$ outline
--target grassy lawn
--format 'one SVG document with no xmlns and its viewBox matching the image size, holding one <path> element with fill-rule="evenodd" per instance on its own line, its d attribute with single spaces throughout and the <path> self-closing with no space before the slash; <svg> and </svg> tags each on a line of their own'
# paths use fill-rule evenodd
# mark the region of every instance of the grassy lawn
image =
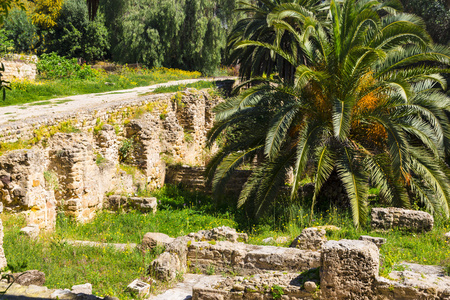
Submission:
<svg viewBox="0 0 450 300">
<path fill-rule="evenodd" d="M 358 230 L 353 227 L 350 215 L 338 211 L 334 209 L 320 213 L 311 218 L 302 208 L 294 208 L 289 218 L 271 223 L 270 217 L 255 224 L 244 223 L 242 214 L 231 207 L 216 207 L 209 196 L 196 192 L 188 192 L 172 186 L 167 186 L 153 193 L 159 200 L 159 210 L 155 215 L 136 212 L 100 212 L 91 223 L 78 224 L 65 217 L 59 217 L 55 233 L 45 234 L 37 241 L 31 241 L 19 234 L 19 229 L 25 226 L 23 217 L 2 214 L 5 230 L 4 246 L 10 269 L 15 272 L 32 269 L 42 270 L 47 276 L 46 285 L 50 288 L 69 288 L 73 285 L 89 282 L 93 284 L 94 292 L 98 295 L 112 295 L 124 299 L 132 299 L 125 291 L 126 285 L 136 278 L 147 279 L 146 268 L 158 253 L 142 253 L 137 250 L 129 250 L 125 252 L 119 252 L 111 248 L 72 247 L 61 240 L 70 239 L 125 243 L 139 243 L 146 232 L 162 232 L 174 237 L 200 230 L 225 225 L 247 232 L 250 236 L 250 243 L 261 244 L 264 238 L 286 236 L 289 242 L 281 246 L 288 246 L 290 241 L 298 235 L 305 226 L 336 225 L 342 230 L 326 232 L 328 239 L 358 239 L 361 234 L 383 237 L 388 240 L 381 250 L 382 264 L 380 272 L 382 276 L 386 276 L 394 269 L 399 268 L 397 264 L 402 261 L 441 265 L 450 269 L 450 244 L 443 239 L 443 233 L 450 231 L 450 221 L 437 219 L 433 230 L 429 233 L 415 234 L 393 230 L 383 233 L 373 232 L 368 228 Z M 160 289 L 165 283 L 158 283 Z"/>
<path fill-rule="evenodd" d="M 13 81 L 10 86 L 12 90 L 7 92 L 7 96 L 5 101 L 0 101 L 0 106 L 5 106 L 28 103 L 36 101 L 46 100 L 58 97 L 68 96 L 92 93 L 99 93 L 131 88 L 176 80 L 198 78 L 202 74 L 198 72 L 192 72 L 174 69 L 160 68 L 148 70 L 149 69 L 142 69 L 136 70 L 128 68 L 123 68 L 120 72 L 113 74 L 97 71 L 95 78 L 83 80 L 79 79 L 55 79 L 49 80 L 39 79 L 35 82 L 27 81 Z"/>
</svg>

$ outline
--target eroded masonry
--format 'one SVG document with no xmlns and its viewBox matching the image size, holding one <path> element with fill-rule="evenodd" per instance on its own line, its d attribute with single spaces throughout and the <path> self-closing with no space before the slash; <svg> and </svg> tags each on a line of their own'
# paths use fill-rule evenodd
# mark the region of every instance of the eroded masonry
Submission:
<svg viewBox="0 0 450 300">
<path fill-rule="evenodd" d="M 190 90 L 173 94 L 141 96 L 127 105 L 110 106 L 101 110 L 86 109 L 63 116 L 41 120 L 36 124 L 24 122 L 19 124 L 5 125 L 1 128 L 2 141 L 14 142 L 20 140 L 35 144 L 32 148 L 10 151 L 0 156 L 0 200 L 5 211 L 25 214 L 29 225 L 51 230 L 55 225 L 56 215 L 58 211 L 74 217 L 81 223 L 92 219 L 96 211 L 110 204 L 106 195 L 134 194 L 139 188 L 153 189 L 161 187 L 165 180 L 166 162 L 203 165 L 205 158 L 208 154 L 205 149 L 206 133 L 213 123 L 212 109 L 221 99 L 205 91 Z"/>
</svg>

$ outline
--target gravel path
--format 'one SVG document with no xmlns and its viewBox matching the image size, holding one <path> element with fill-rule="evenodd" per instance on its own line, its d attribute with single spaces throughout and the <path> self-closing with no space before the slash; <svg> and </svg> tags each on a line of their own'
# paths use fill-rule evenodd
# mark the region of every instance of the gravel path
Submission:
<svg viewBox="0 0 450 300">
<path fill-rule="evenodd" d="M 199 81 L 212 81 L 230 79 L 235 79 L 235 77 L 218 77 L 214 78 L 202 78 L 173 81 L 125 90 L 119 90 L 108 92 L 79 95 L 57 98 L 41 101 L 32 102 L 27 104 L 15 105 L 4 107 L 0 107 L 0 125 L 19 121 L 23 121 L 31 119 L 50 117 L 57 114 L 72 113 L 87 108 L 94 109 L 101 106 L 118 104 L 118 103 L 135 98 L 140 95 L 151 92 L 158 87 L 193 83 Z"/>
</svg>

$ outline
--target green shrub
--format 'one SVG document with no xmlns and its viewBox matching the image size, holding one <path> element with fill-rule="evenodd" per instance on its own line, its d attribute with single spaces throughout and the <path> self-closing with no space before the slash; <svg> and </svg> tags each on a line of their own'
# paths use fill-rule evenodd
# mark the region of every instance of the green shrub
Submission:
<svg viewBox="0 0 450 300">
<path fill-rule="evenodd" d="M 89 66 L 84 65 L 80 66 L 75 58 L 71 59 L 66 58 L 58 55 L 54 52 L 50 54 L 43 54 L 38 62 L 37 67 L 39 73 L 41 77 L 48 79 L 66 78 L 81 79 L 95 78 L 97 73 L 98 72 L 94 70 Z"/>
<path fill-rule="evenodd" d="M 23 10 L 17 9 L 13 9 L 9 14 L 7 19 L 5 20 L 4 25 L 5 33 L 9 40 L 13 41 L 14 50 L 18 52 L 29 52 L 33 50 L 38 41 L 37 30 L 36 26 L 32 22 L 27 13 Z"/>
</svg>

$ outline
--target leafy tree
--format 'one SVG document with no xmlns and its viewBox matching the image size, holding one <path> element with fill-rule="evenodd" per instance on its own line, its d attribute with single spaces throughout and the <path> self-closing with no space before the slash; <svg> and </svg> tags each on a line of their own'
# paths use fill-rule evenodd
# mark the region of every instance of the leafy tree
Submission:
<svg viewBox="0 0 450 300">
<path fill-rule="evenodd" d="M 402 0 L 406 12 L 415 14 L 423 18 L 426 24 L 427 30 L 430 34 L 436 43 L 445 44 L 449 44 L 450 40 L 450 10 L 448 5 L 450 2 L 445 0 Z"/>
<path fill-rule="evenodd" d="M 166 1 L 148 0 L 130 0 L 126 1 L 106 0 L 100 3 L 106 18 L 106 23 L 110 31 L 116 33 L 111 38 L 113 58 L 123 62 L 132 63 L 140 62 L 151 67 L 165 66 L 199 70 L 205 73 L 210 74 L 214 72 L 221 60 L 227 31 L 235 22 L 235 18 L 232 14 L 232 10 L 236 5 L 234 0 L 222 0 L 218 1 L 206 0 L 170 0 Z"/>
<path fill-rule="evenodd" d="M 253 171 L 239 197 L 238 205 L 254 200 L 257 216 L 273 201 L 289 170 L 294 169 L 291 197 L 295 200 L 301 180 L 307 175 L 314 177 L 315 188 L 312 208 L 323 185 L 334 171 L 341 181 L 349 198 L 355 226 L 363 225 L 368 214 L 366 194 L 370 183 L 380 189 L 380 197 L 392 205 L 409 207 L 412 196 L 432 212 L 449 216 L 449 170 L 443 161 L 449 145 L 450 124 L 447 116 L 450 100 L 439 88 L 447 85 L 440 74 L 450 63 L 450 50 L 446 47 L 433 44 L 421 19 L 415 16 L 398 12 L 392 7 L 373 0 L 346 0 L 339 2 L 331 0 L 329 12 L 331 16 L 330 30 L 326 30 L 319 20 L 313 16 L 300 28 L 285 26 L 279 22 L 272 23 L 276 30 L 287 31 L 293 36 L 294 49 L 302 49 L 306 63 L 296 55 L 276 45 L 252 41 L 244 41 L 238 47 L 264 47 L 278 54 L 296 69 L 293 83 L 278 76 L 253 78 L 261 84 L 243 92 L 239 97 L 228 100 L 216 108 L 216 124 L 209 133 L 209 143 L 214 142 L 223 133 L 236 133 L 233 139 L 227 139 L 224 145 L 208 166 L 209 175 L 213 178 L 214 193 L 219 193 L 234 170 L 244 162 L 263 154 L 263 159 Z M 280 10 L 274 18 L 282 20 L 286 14 Z"/>
<path fill-rule="evenodd" d="M 56 21 L 59 16 L 61 9 L 62 9 L 64 0 L 37 0 L 35 1 L 27 1 L 32 3 L 34 7 L 33 12 L 31 16 L 33 23 L 42 27 L 46 28 L 50 28 L 56 25 L 58 21 Z"/>
<path fill-rule="evenodd" d="M 5 18 L 8 17 L 9 12 L 12 8 L 17 6 L 18 7 L 21 9 L 25 9 L 24 5 L 21 0 L 4 0 L 0 1 L 0 25 L 2 25 Z"/>
<path fill-rule="evenodd" d="M 104 58 L 109 48 L 108 33 L 104 24 L 103 14 L 99 14 L 94 21 L 89 22 L 88 17 L 88 13 L 86 4 L 84 0 L 66 0 L 63 5 L 59 16 L 56 21 L 58 23 L 53 28 L 41 31 L 44 36 L 45 43 L 41 46 L 41 52 L 49 53 L 54 52 L 61 56 L 74 57 L 82 58 L 88 61 Z"/>
<path fill-rule="evenodd" d="M 38 41 L 37 30 L 36 26 L 32 22 L 24 10 L 14 9 L 10 13 L 7 19 L 5 19 L 3 28 L 5 29 L 7 38 L 14 42 L 14 47 L 16 51 L 23 52 L 28 52 L 33 49 Z"/>
</svg>

